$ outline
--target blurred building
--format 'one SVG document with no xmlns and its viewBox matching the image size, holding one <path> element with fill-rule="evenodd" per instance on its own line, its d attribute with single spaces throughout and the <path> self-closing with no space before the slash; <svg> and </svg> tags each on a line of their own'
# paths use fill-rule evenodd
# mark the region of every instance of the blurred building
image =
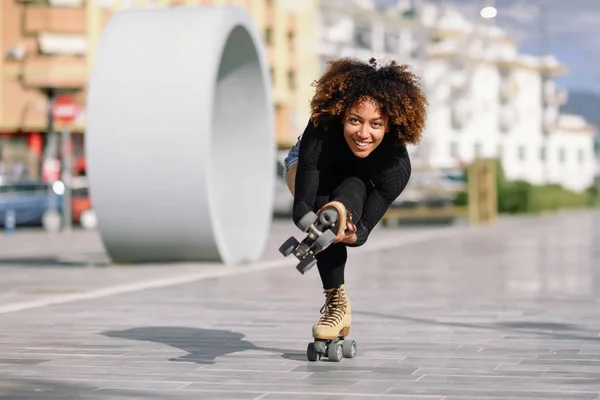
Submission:
<svg viewBox="0 0 600 400">
<path fill-rule="evenodd" d="M 413 65 L 413 71 L 421 76 L 430 102 L 429 116 L 423 142 L 410 150 L 415 167 L 421 167 L 452 170 L 471 162 L 476 156 L 501 158 L 508 179 L 529 181 L 534 184 L 557 183 L 571 190 L 582 190 L 592 185 L 596 169 L 594 153 L 594 129 L 580 116 L 560 114 L 560 108 L 567 100 L 567 91 L 557 86 L 554 79 L 567 71 L 552 55 L 536 56 L 520 54 L 516 44 L 506 32 L 494 25 L 493 20 L 484 20 L 478 16 L 479 4 L 473 4 L 473 16 L 465 16 L 455 8 L 422 1 L 399 0 L 395 5 L 384 8 L 376 8 L 373 0 L 321 0 L 319 51 L 322 70 L 326 61 L 343 56 L 353 56 L 366 60 L 370 57 L 393 59 Z"/>
<path fill-rule="evenodd" d="M 392 12 L 386 12 L 376 9 L 372 1 L 356 0 L 320 0 L 318 45 L 321 67 L 320 72 L 324 72 L 327 62 L 342 57 L 354 57 L 365 60 L 374 57 L 378 59 L 394 59 L 401 63 L 414 62 L 415 38 L 416 32 L 414 20 L 403 17 L 402 13 Z"/>
<path fill-rule="evenodd" d="M 0 63 L 0 161 L 1 165 L 26 164 L 31 177 L 38 177 L 43 149 L 53 158 L 59 149 L 57 135 L 46 133 L 54 131 L 49 122 L 49 105 L 54 97 L 62 92 L 74 95 L 82 109 L 73 133 L 73 149 L 76 157 L 83 157 L 86 87 L 98 42 L 105 25 L 114 13 L 133 7 L 159 7 L 209 5 L 238 5 L 248 8 L 266 44 L 272 77 L 275 106 L 277 141 L 280 147 L 289 147 L 305 126 L 309 115 L 309 100 L 312 94 L 311 84 L 319 70 L 318 58 L 314 51 L 316 44 L 315 16 L 317 11 L 317 0 L 288 1 L 280 0 L 1 0 L 0 5 L 0 48 L 2 52 Z"/>
</svg>

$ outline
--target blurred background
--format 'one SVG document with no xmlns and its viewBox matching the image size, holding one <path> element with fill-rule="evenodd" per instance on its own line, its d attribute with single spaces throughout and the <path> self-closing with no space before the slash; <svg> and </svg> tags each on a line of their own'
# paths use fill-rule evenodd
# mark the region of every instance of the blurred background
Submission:
<svg viewBox="0 0 600 400">
<path fill-rule="evenodd" d="M 530 213 L 596 206 L 598 201 L 600 140 L 596 126 L 600 126 L 600 41 L 600 3 L 596 0 L 433 0 L 1 0 L 0 7 L 0 224 L 8 231 L 27 226 L 55 229 L 79 226 L 93 230 L 96 225 L 86 172 L 86 88 L 102 30 L 112 15 L 126 9 L 204 5 L 238 5 L 247 8 L 263 37 L 271 72 L 278 157 L 273 161 L 277 182 L 273 216 L 289 218 L 293 200 L 282 178 L 283 160 L 307 123 L 313 82 L 325 70 L 327 61 L 346 56 L 385 59 L 409 64 L 422 79 L 431 105 L 423 143 L 410 149 L 414 171 L 408 189 L 394 202 L 391 212 L 397 221 L 452 222 L 467 215 L 475 193 L 468 188 L 469 167 L 477 159 L 491 160 L 494 166 L 492 180 L 494 211 L 502 213 Z"/>
</svg>

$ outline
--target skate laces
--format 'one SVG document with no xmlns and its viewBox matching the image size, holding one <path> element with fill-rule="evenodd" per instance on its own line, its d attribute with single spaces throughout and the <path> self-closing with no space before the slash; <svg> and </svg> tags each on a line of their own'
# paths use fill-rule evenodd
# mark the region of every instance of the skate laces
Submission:
<svg viewBox="0 0 600 400">
<path fill-rule="evenodd" d="M 326 294 L 326 301 L 319 312 L 324 315 L 320 319 L 318 324 L 332 327 L 341 323 L 345 313 L 345 307 L 348 302 L 346 298 L 344 289 L 340 287 L 339 288 L 327 289 L 323 292 Z"/>
<path fill-rule="evenodd" d="M 348 209 L 347 212 L 346 223 L 346 227 L 350 224 L 351 224 L 353 219 L 352 210 Z"/>
</svg>

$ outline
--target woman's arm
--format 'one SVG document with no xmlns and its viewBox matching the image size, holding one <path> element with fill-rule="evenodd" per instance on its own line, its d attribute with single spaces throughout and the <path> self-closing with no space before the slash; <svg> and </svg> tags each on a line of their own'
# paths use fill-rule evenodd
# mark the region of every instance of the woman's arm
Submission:
<svg viewBox="0 0 600 400">
<path fill-rule="evenodd" d="M 356 242 L 346 244 L 350 247 L 357 247 L 362 245 L 366 242 L 371 231 L 377 224 L 388 210 L 391 204 L 402 192 L 405 188 L 411 176 L 411 165 L 409 157 L 405 149 L 398 155 L 393 164 L 382 173 L 381 178 L 374 182 L 375 187 L 372 190 L 366 200 L 360 220 L 354 222 L 356 229 Z"/>
<path fill-rule="evenodd" d="M 295 181 L 293 210 L 292 217 L 295 224 L 307 213 L 313 210 L 319 184 L 320 173 L 318 169 L 318 163 L 322 148 L 322 135 L 318 134 L 317 130 L 310 119 L 301 139 Z"/>
</svg>

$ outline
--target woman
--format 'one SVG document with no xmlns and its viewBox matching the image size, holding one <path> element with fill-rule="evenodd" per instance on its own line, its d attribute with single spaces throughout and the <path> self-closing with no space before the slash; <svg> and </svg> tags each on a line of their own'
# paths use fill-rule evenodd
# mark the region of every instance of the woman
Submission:
<svg viewBox="0 0 600 400">
<path fill-rule="evenodd" d="M 313 326 L 314 339 L 332 340 L 348 335 L 351 322 L 350 303 L 345 291 L 344 270 L 347 259 L 347 247 L 358 247 L 366 242 L 371 231 L 384 215 L 391 204 L 403 191 L 411 175 L 411 165 L 405 145 L 418 143 L 425 125 L 427 102 L 418 78 L 408 70 L 408 66 L 394 63 L 379 67 L 373 58 L 368 63 L 346 58 L 331 62 L 321 78 L 315 82 L 316 92 L 311 101 L 311 117 L 304 132 L 285 160 L 285 179 L 294 197 L 293 219 L 296 224 L 306 213 L 313 211 L 318 213 L 329 206 L 338 209 L 342 218 L 347 210 L 346 229 L 338 234 L 333 244 L 315 256 L 327 301 L 321 310 L 322 316 Z"/>
</svg>

